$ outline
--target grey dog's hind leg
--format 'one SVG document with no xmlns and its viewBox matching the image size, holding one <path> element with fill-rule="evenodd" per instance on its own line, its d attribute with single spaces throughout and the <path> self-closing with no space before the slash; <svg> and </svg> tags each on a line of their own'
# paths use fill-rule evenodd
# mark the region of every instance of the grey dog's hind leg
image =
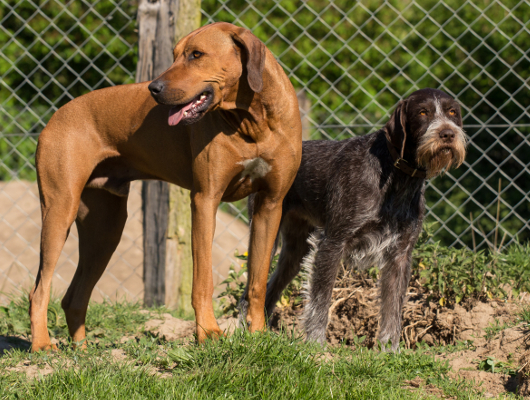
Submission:
<svg viewBox="0 0 530 400">
<path fill-rule="evenodd" d="M 301 268 L 302 261 L 309 251 L 309 247 L 307 240 L 313 229 L 311 225 L 304 220 L 287 215 L 281 226 L 282 247 L 277 265 L 267 285 L 266 303 L 265 304 L 267 315 L 270 317 L 274 311 L 277 302 L 280 298 L 283 291 L 299 272 Z"/>
<path fill-rule="evenodd" d="M 399 346 L 400 337 L 402 326 L 402 309 L 411 274 L 411 257 L 413 244 L 409 244 L 404 250 L 398 248 L 385 258 L 384 265 L 381 272 L 381 276 L 379 284 L 380 288 L 380 324 L 379 339 L 382 344 L 386 344 L 390 340 L 392 344 L 392 351 L 396 351 Z"/>
<path fill-rule="evenodd" d="M 308 303 L 306 304 L 303 317 L 305 330 L 307 335 L 307 340 L 313 340 L 323 344 L 326 339 L 326 331 L 328 320 L 328 314 L 333 288 L 335 283 L 343 253 L 343 246 L 342 241 L 326 237 L 320 238 L 313 236 L 311 238 L 313 248 L 311 249 L 310 253 L 304 260 L 304 270 L 308 272 L 307 290 L 306 295 L 308 299 Z"/>
</svg>

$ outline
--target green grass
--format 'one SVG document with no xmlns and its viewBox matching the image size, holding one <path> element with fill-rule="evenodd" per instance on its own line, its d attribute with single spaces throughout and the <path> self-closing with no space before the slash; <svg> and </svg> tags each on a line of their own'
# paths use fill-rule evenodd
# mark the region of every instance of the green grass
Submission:
<svg viewBox="0 0 530 400">
<path fill-rule="evenodd" d="M 28 353 L 29 320 L 27 314 L 27 300 L 20 297 L 1 309 L 0 335 L 7 336 L 15 347 L 0 357 L 0 399 L 98 399 L 103 398 L 152 399 L 331 399 L 415 399 L 438 398 L 423 388 L 408 390 L 406 382 L 419 376 L 426 385 L 431 384 L 442 390 L 444 394 L 461 399 L 481 398 L 473 383 L 448 378 L 450 370 L 448 364 L 436 360 L 435 355 L 445 350 L 425 347 L 396 354 L 371 350 L 358 346 L 352 348 L 344 346 L 323 348 L 316 344 L 306 343 L 292 332 L 252 334 L 241 330 L 218 341 L 208 341 L 201 346 L 188 342 L 168 342 L 155 337 L 143 329 L 144 322 L 168 311 L 162 308 L 142 311 L 138 304 L 122 303 L 91 304 L 87 317 L 88 347 L 87 351 L 73 350 L 67 338 L 64 316 L 57 300 L 51 301 L 49 315 L 49 331 L 59 342 L 60 353 Z M 21 365 L 54 370 L 51 374 L 28 378 L 25 372 L 10 370 Z M 113 349 L 122 349 L 126 360 L 116 361 L 111 354 Z M 122 344 L 120 339 L 124 336 L 130 339 Z"/>
<path fill-rule="evenodd" d="M 500 332 L 514 325 L 510 323 L 501 323 L 498 318 L 495 318 L 495 322 L 490 324 L 485 328 L 484 329 L 485 332 L 484 339 L 489 340 L 496 338 Z"/>
<path fill-rule="evenodd" d="M 154 308 L 140 312 L 143 308 L 139 303 L 123 302 L 106 302 L 100 303 L 90 303 L 87 314 L 87 338 L 105 338 L 111 341 L 126 335 L 134 334 L 142 330 L 143 324 L 149 319 L 157 318 L 163 313 L 169 313 L 178 318 L 186 320 L 193 320 L 194 316 L 162 307 Z M 29 305 L 28 296 L 25 294 L 19 297 L 12 297 L 10 303 L 6 306 L 0 306 L 0 335 L 16 335 L 27 336 L 31 333 L 28 313 Z M 48 329 L 51 337 L 66 338 L 68 332 L 64 313 L 60 305 L 60 300 L 56 297 L 51 299 L 48 309 Z"/>
<path fill-rule="evenodd" d="M 110 355 L 111 346 L 92 345 L 84 352 L 63 348 L 61 353 L 31 355 L 19 350 L 12 350 L 0 359 L 0 368 L 14 364 L 8 360 L 25 361 L 38 366 L 50 366 L 54 372 L 39 379 L 28 379 L 23 373 L 9 372 L 0 374 L 0 399 L 80 399 L 107 398 L 148 399 L 154 398 L 189 399 L 193 398 L 208 399 L 230 398 L 235 399 L 414 399 L 436 398 L 421 389 L 411 391 L 404 388 L 405 382 L 418 376 L 443 390 L 445 394 L 464 399 L 479 398 L 469 383 L 448 379 L 448 365 L 434 360 L 433 354 L 422 351 L 405 351 L 400 354 L 378 352 L 361 348 L 354 350 L 343 347 L 323 349 L 317 345 L 308 344 L 288 333 L 278 334 L 270 332 L 252 335 L 238 330 L 234 335 L 216 342 L 210 341 L 201 346 L 164 342 L 145 336 L 121 346 L 129 357 L 127 362 L 114 362 Z M 167 372 L 167 377 L 161 377 L 157 371 Z"/>
</svg>

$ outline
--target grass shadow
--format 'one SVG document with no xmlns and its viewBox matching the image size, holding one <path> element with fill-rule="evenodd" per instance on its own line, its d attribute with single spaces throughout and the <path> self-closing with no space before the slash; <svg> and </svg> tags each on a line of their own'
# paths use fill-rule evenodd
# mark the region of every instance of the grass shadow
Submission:
<svg viewBox="0 0 530 400">
<path fill-rule="evenodd" d="M 3 356 L 5 352 L 12 349 L 27 350 L 31 347 L 31 341 L 15 336 L 0 336 L 0 356 Z"/>
</svg>

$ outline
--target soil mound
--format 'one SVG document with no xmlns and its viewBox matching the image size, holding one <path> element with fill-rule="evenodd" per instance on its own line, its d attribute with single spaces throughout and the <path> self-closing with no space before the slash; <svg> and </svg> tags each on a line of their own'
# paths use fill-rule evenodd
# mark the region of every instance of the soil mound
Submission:
<svg viewBox="0 0 530 400">
<path fill-rule="evenodd" d="M 530 328 L 528 324 L 519 320 L 518 316 L 523 306 L 528 304 L 528 294 L 523 293 L 520 297 L 505 300 L 489 299 L 482 301 L 471 299 L 449 306 L 433 301 L 429 293 L 417 280 L 410 284 L 407 293 L 407 299 L 403 311 L 402 348 L 414 349 L 419 346 L 452 345 L 459 344 L 463 350 L 439 355 L 438 359 L 447 360 L 451 366 L 455 377 L 473 380 L 481 385 L 485 397 L 493 397 L 506 392 L 517 392 L 524 396 L 530 396 L 530 349 Z M 343 271 L 333 290 L 327 334 L 328 343 L 335 344 L 357 345 L 359 337 L 366 336 L 361 345 L 371 348 L 377 344 L 379 303 L 377 283 L 365 273 Z M 277 308 L 271 319 L 272 330 L 297 330 L 301 332 L 300 320 L 303 310 L 303 302 L 294 299 L 301 294 L 295 290 L 290 300 Z"/>
</svg>

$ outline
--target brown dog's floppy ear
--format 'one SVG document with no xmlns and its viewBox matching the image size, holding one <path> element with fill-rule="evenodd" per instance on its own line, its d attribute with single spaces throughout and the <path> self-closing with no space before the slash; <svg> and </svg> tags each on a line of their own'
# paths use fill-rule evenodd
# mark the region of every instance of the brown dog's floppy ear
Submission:
<svg viewBox="0 0 530 400">
<path fill-rule="evenodd" d="M 247 67 L 247 77 L 250 89 L 259 94 L 263 88 L 263 78 L 262 76 L 265 62 L 266 52 L 266 47 L 260 40 L 247 29 L 242 29 L 238 32 L 233 34 L 233 40 L 242 48 L 245 53 L 247 60 L 246 69 Z"/>
</svg>

